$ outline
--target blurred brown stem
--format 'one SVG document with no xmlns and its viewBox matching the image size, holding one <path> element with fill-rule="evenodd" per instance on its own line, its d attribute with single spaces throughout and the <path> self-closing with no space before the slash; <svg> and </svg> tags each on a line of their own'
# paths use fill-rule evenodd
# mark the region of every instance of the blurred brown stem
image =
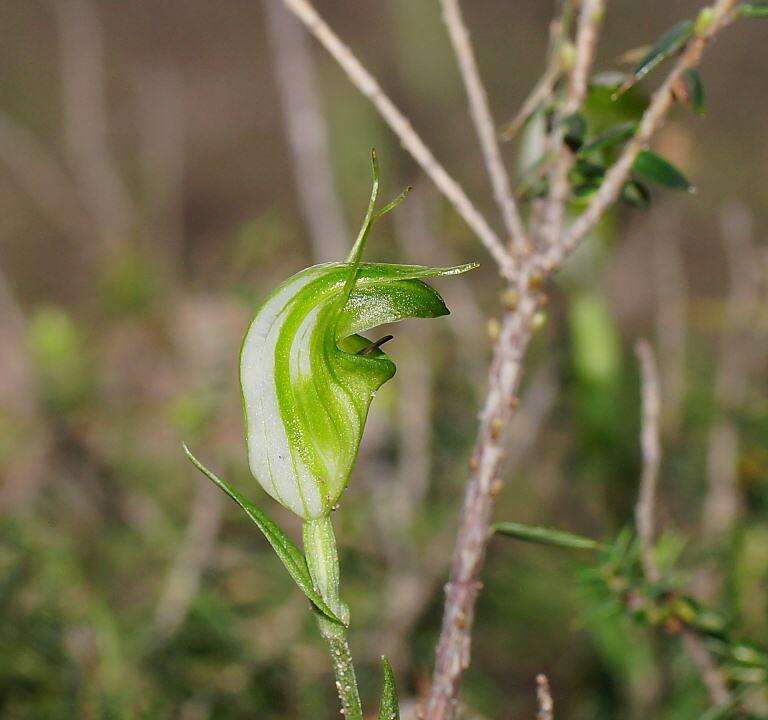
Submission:
<svg viewBox="0 0 768 720">
<path fill-rule="evenodd" d="M 650 582 L 657 583 L 661 578 L 661 574 L 654 560 L 653 553 L 656 533 L 655 520 L 657 486 L 661 455 L 659 420 L 660 420 L 660 389 L 657 366 L 652 348 L 646 340 L 640 340 L 636 345 L 636 353 L 639 361 L 641 374 L 642 407 L 641 443 L 643 461 L 638 500 L 635 511 L 636 523 L 641 546 L 641 556 L 645 575 Z"/>
<path fill-rule="evenodd" d="M 328 138 L 328 128 L 317 88 L 318 81 L 306 35 L 297 20 L 276 0 L 265 0 L 264 5 L 274 60 L 274 71 L 294 169 L 294 175 L 303 216 L 314 246 L 314 256 L 317 263 L 342 259 L 348 251 L 349 243 L 340 202 L 335 190 Z"/>
<path fill-rule="evenodd" d="M 50 4 L 57 22 L 59 36 L 66 151 L 85 203 L 98 227 L 105 248 L 114 250 L 130 239 L 132 220 L 135 215 L 132 201 L 112 160 L 108 146 L 108 117 L 106 95 L 105 55 L 101 21 L 95 4 L 89 0 L 53 0 Z"/>
<path fill-rule="evenodd" d="M 488 101 L 487 93 L 482 82 L 467 27 L 464 22 L 459 0 L 441 0 L 444 20 L 460 69 L 469 100 L 470 114 L 474 123 L 488 174 L 492 184 L 494 197 L 499 208 L 515 254 L 520 257 L 526 253 L 528 241 L 511 188 L 509 176 L 502 159 L 496 131 Z"/>
<path fill-rule="evenodd" d="M 659 420 L 661 394 L 655 357 L 651 345 L 645 341 L 639 341 L 635 349 L 640 363 L 642 389 L 642 408 L 641 441 L 643 464 L 638 501 L 636 507 L 636 520 L 640 546 L 643 571 L 647 580 L 652 583 L 657 583 L 663 578 L 654 557 L 656 494 L 661 453 Z M 713 658 L 694 629 L 686 626 L 682 631 L 683 646 L 699 672 L 715 706 L 725 705 L 731 700 L 725 679 L 718 669 Z"/>
</svg>

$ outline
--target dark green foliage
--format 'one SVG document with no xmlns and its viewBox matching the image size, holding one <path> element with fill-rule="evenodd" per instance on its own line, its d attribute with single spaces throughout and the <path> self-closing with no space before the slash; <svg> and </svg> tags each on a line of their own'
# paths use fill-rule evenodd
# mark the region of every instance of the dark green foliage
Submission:
<svg viewBox="0 0 768 720">
<path fill-rule="evenodd" d="M 651 198 L 649 189 L 642 183 L 636 180 L 631 180 L 624 184 L 621 194 L 621 199 L 628 204 L 641 209 L 646 209 L 650 206 Z"/>
<path fill-rule="evenodd" d="M 687 69 L 683 75 L 686 86 L 690 104 L 693 110 L 699 114 L 704 114 L 705 110 L 705 88 L 699 71 L 695 69 Z"/>
<path fill-rule="evenodd" d="M 757 3 L 743 3 L 738 7 L 738 11 L 741 16 L 747 18 L 768 18 L 768 3 L 763 3 L 759 2 Z"/>
<path fill-rule="evenodd" d="M 671 163 L 652 151 L 643 149 L 638 155 L 633 166 L 634 171 L 646 179 L 668 188 L 690 192 L 694 190 L 693 186 L 683 174 Z"/>
</svg>

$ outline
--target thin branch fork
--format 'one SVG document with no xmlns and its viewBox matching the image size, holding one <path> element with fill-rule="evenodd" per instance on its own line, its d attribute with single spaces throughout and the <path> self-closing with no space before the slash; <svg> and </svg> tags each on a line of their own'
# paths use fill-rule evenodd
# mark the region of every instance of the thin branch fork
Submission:
<svg viewBox="0 0 768 720">
<path fill-rule="evenodd" d="M 563 17 L 556 17 L 550 24 L 549 34 L 550 38 L 546 70 L 527 97 L 514 117 L 503 129 L 500 136 L 505 143 L 511 141 L 514 137 L 543 103 L 553 95 L 557 83 L 564 70 L 562 58 L 562 40 L 565 32 L 566 24 Z"/>
<path fill-rule="evenodd" d="M 643 116 L 635 134 L 625 147 L 619 159 L 608 171 L 602 184 L 588 207 L 565 233 L 560 241 L 551 248 L 544 259 L 543 268 L 557 268 L 569 254 L 575 250 L 581 240 L 594 229 L 602 216 L 618 197 L 638 154 L 647 147 L 653 135 L 663 122 L 674 100 L 673 89 L 685 71 L 698 65 L 708 43 L 723 29 L 733 21 L 733 11 L 739 0 L 719 0 L 713 9 L 712 21 L 706 32 L 694 38 L 680 57 L 673 69 L 653 96 L 650 104 Z"/>
<path fill-rule="evenodd" d="M 490 109 L 486 90 L 481 80 L 468 30 L 462 16 L 459 0 L 441 0 L 444 20 L 460 69 L 469 100 L 470 113 L 474 123 L 497 204 L 511 239 L 511 243 L 517 257 L 525 257 L 528 247 L 525 230 L 512 191 L 509 176 L 502 159 L 496 131 Z"/>
<path fill-rule="evenodd" d="M 378 82 L 320 16 L 308 0 L 282 0 L 285 4 L 302 22 L 338 63 L 361 93 L 371 101 L 403 145 L 474 232 L 495 260 L 503 277 L 512 277 L 514 273 L 514 261 L 495 232 L 484 217 L 476 208 L 459 184 L 452 178 L 413 128 L 410 122 L 384 92 Z"/>
<path fill-rule="evenodd" d="M 599 32 L 605 10 L 605 0 L 583 0 L 579 15 L 576 43 L 575 60 L 569 78 L 568 91 L 559 120 L 565 119 L 580 110 L 586 98 L 589 74 L 593 65 Z M 546 216 L 546 235 L 550 245 L 556 244 L 561 236 L 566 204 L 570 191 L 568 175 L 575 160 L 574 153 L 564 143 L 564 128 L 560 127 L 554 131 L 555 148 L 558 155 L 558 160 L 550 175 L 550 193 Z"/>
<path fill-rule="evenodd" d="M 640 129 L 620 160 L 608 174 L 601 190 L 603 200 L 598 204 L 596 199 L 568 232 L 545 252 L 531 257 L 531 265 L 526 264 L 517 285 L 519 300 L 517 307 L 504 319 L 498 345 L 508 342 L 516 354 L 509 356 L 496 349 L 489 379 L 489 393 L 473 455 L 473 466 L 468 482 L 454 554 L 450 580 L 446 589 L 446 602 L 433 679 L 425 720 L 443 720 L 452 717 L 462 675 L 468 665 L 474 609 L 488 536 L 490 513 L 501 484 L 497 477 L 501 464 L 501 454 L 495 439 L 508 422 L 510 412 L 494 412 L 496 408 L 493 398 L 497 392 L 505 393 L 507 403 L 513 400 L 520 377 L 522 358 L 532 335 L 531 323 L 538 301 L 534 278 L 536 264 L 545 278 L 559 268 L 565 258 L 592 228 L 618 194 L 637 155 L 660 124 L 672 102 L 671 87 L 686 69 L 698 63 L 709 40 L 730 22 L 730 12 L 738 0 L 720 0 L 715 7 L 712 24 L 706 33 L 692 42 L 654 97 L 640 124 Z M 502 380 L 511 373 L 515 380 L 505 385 Z M 509 365 L 497 370 L 496 363 Z M 612 190 L 605 190 L 611 183 L 616 187 Z"/>
</svg>

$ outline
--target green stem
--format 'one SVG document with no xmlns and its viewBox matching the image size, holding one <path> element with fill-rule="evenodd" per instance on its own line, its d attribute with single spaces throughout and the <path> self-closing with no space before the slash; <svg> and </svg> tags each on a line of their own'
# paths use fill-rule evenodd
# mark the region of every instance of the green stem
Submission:
<svg viewBox="0 0 768 720">
<path fill-rule="evenodd" d="M 330 516 L 325 516 L 320 518 L 305 521 L 303 527 L 304 549 L 310 573 L 317 590 L 336 615 L 348 623 L 349 619 L 349 609 L 340 597 L 339 586 L 339 564 L 335 537 Z M 356 679 L 345 627 L 331 621 L 316 613 L 319 629 L 328 646 L 343 714 L 347 720 L 362 720 L 363 716 Z"/>
</svg>

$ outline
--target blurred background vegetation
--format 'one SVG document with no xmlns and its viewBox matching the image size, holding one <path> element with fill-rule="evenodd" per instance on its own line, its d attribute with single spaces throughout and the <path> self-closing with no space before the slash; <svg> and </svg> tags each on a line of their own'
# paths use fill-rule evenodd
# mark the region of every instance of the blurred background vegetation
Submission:
<svg viewBox="0 0 768 720">
<path fill-rule="evenodd" d="M 276 6 L 257 0 L 220 3 L 86 0 L 4 0 L 0 5 L 0 637 L 0 716 L 10 720 L 84 718 L 276 719 L 337 717 L 330 669 L 307 606 L 255 528 L 183 460 L 182 439 L 298 536 L 297 521 L 265 496 L 247 472 L 236 369 L 239 343 L 253 308 L 276 283 L 306 265 L 343 256 L 369 194 L 368 148 L 379 149 L 386 196 L 415 184 L 410 200 L 373 233 L 369 258 L 438 264 L 480 259 L 481 270 L 440 285 L 453 316 L 439 322 L 399 326 L 388 349 L 400 370 L 378 395 L 347 501 L 336 516 L 362 693 L 374 696 L 379 653 L 391 656 L 405 701 L 423 692 L 431 669 L 452 542 L 490 349 L 485 326 L 497 310 L 499 284 L 483 250 L 332 62 Z M 640 468 L 638 371 L 631 346 L 639 336 L 653 340 L 663 384 L 662 559 L 675 560 L 680 586 L 727 618 L 731 634 L 765 644 L 768 637 L 768 317 L 766 223 L 768 168 L 765 24 L 751 23 L 723 35 L 702 66 L 709 108 L 703 119 L 678 108 L 655 145 L 696 184 L 698 193 L 654 195 L 650 211 L 619 208 L 568 266 L 553 290 L 547 324 L 536 340 L 513 433 L 498 519 L 545 524 L 609 540 L 631 521 Z M 697 718 L 707 707 L 706 690 L 675 635 L 628 616 L 585 568 L 590 556 L 498 538 L 491 543 L 465 695 L 470 718 L 533 718 L 535 675 L 548 673 L 561 719 Z M 318 7 L 361 56 L 482 209 L 492 209 L 462 90 L 435 1 L 323 0 Z M 474 0 L 465 9 L 499 123 L 512 116 L 542 71 L 553 2 Z M 698 7 L 697 2 L 611 2 L 597 69 L 619 68 L 622 52 L 647 43 Z M 768 717 L 765 693 L 749 698 L 755 717 Z M 520 162 L 514 146 L 504 146 L 511 166 Z"/>
</svg>

